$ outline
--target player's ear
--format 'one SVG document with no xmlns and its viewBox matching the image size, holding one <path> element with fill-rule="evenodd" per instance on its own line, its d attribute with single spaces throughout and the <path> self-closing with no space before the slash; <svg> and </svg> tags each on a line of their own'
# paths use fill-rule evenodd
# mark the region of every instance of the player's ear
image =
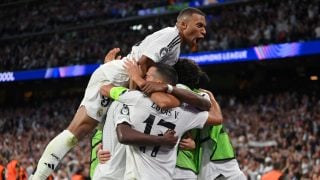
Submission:
<svg viewBox="0 0 320 180">
<path fill-rule="evenodd" d="M 187 24 L 184 20 L 180 20 L 176 23 L 179 28 L 179 29 L 184 30 L 187 28 Z"/>
<path fill-rule="evenodd" d="M 185 21 L 181 21 L 181 27 L 183 30 L 187 28 L 187 23 Z"/>
</svg>

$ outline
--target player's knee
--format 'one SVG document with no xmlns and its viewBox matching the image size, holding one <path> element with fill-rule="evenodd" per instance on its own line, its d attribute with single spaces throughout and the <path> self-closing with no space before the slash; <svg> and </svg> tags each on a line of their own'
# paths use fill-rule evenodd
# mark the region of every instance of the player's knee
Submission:
<svg viewBox="0 0 320 180">
<path fill-rule="evenodd" d="M 94 130 L 95 127 L 97 126 L 98 122 L 94 120 L 85 120 L 74 124 L 70 124 L 70 127 L 69 125 L 68 129 L 76 138 L 80 140 Z"/>
</svg>

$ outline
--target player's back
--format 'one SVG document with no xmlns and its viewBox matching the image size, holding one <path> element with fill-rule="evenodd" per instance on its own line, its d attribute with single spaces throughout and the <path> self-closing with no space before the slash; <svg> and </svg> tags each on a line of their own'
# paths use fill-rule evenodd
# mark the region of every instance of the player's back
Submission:
<svg viewBox="0 0 320 180">
<path fill-rule="evenodd" d="M 144 133 L 148 134 L 161 136 L 169 129 L 175 130 L 176 134 L 180 139 L 184 132 L 190 129 L 197 128 L 202 128 L 208 117 L 208 112 L 201 112 L 190 106 L 186 106 L 165 110 L 160 108 L 147 97 L 143 97 L 140 92 L 136 91 L 126 92 L 135 98 L 140 96 L 139 100 L 135 102 L 135 105 L 128 105 L 130 116 L 130 120 L 129 124 L 131 124 L 132 128 Z M 128 146 L 127 151 L 126 178 L 129 179 L 133 177 L 140 179 L 168 179 L 172 178 L 173 173 L 176 161 L 177 145 L 173 148 L 154 146 Z"/>
<path fill-rule="evenodd" d="M 132 48 L 131 52 L 127 56 L 128 59 L 140 59 L 142 55 L 144 55 L 148 57 L 154 61 L 155 62 L 159 62 L 167 64 L 172 66 L 176 63 L 179 57 L 180 53 L 180 48 L 181 40 L 180 38 L 178 29 L 175 27 L 167 27 L 153 33 L 147 36 L 141 41 L 135 44 Z"/>
<path fill-rule="evenodd" d="M 92 75 L 90 80 L 88 84 L 88 87 L 96 85 L 97 83 L 99 84 L 108 82 L 113 84 L 117 86 L 123 86 L 127 85 L 129 78 L 123 66 L 126 59 L 126 58 L 121 59 L 123 60 L 114 60 L 107 63 L 103 64 L 96 69 Z"/>
<path fill-rule="evenodd" d="M 131 52 L 125 57 L 120 60 L 114 60 L 104 64 L 97 68 L 92 75 L 88 84 L 87 88 L 98 87 L 100 88 L 100 85 L 104 83 L 110 82 L 117 86 L 127 86 L 129 78 L 125 70 L 124 66 L 124 61 L 133 59 L 137 61 L 144 55 L 148 57 L 156 63 L 161 62 L 170 65 L 174 65 L 177 61 L 180 54 L 180 46 L 181 40 L 178 31 L 176 27 L 167 27 L 148 35 L 145 39 L 133 46 Z"/>
</svg>

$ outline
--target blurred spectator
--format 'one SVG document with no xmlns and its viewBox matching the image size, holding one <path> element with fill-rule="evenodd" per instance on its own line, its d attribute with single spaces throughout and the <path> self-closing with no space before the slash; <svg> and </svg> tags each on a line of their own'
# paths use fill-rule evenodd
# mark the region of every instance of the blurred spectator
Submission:
<svg viewBox="0 0 320 180">
<path fill-rule="evenodd" d="M 1 140 L 0 145 L 0 157 L 3 157 L 7 161 L 9 161 L 16 158 L 20 163 L 20 167 L 24 169 L 20 174 L 20 176 L 27 174 L 28 177 L 33 172 L 36 165 L 36 160 L 39 159 L 42 152 L 51 138 L 64 128 L 67 123 L 72 117 L 72 111 L 75 111 L 80 100 L 78 97 L 68 96 L 69 97 L 58 98 L 54 100 L 47 100 L 42 102 L 28 103 L 28 106 L 24 107 L 24 106 L 14 108 L 10 107 L 5 108 L 1 108 L 0 113 L 1 115 L 0 120 L 1 124 L 0 129 L 1 134 L 0 137 Z M 67 179 L 71 179 L 74 173 L 82 167 L 84 175 L 88 175 L 89 164 L 90 160 L 90 146 L 89 139 L 84 140 L 86 141 L 80 143 L 71 153 L 66 156 L 60 166 L 61 166 L 60 171 L 55 172 L 54 176 L 55 176 Z M 14 168 L 7 168 L 7 172 L 10 174 L 15 174 Z M 12 161 L 9 167 L 13 167 L 16 161 Z M 71 165 L 72 162 L 76 162 L 76 164 Z"/>
<path fill-rule="evenodd" d="M 279 178 L 283 175 L 282 174 L 280 167 L 280 164 L 278 163 L 274 163 L 273 165 L 273 169 L 271 171 L 267 172 L 266 173 L 262 175 L 261 180 L 276 180 L 281 179 Z"/>
<path fill-rule="evenodd" d="M 4 164 L 0 164 L 0 180 L 4 180 L 5 178 L 5 171 L 6 171 L 4 166 L 2 165 Z"/>
</svg>

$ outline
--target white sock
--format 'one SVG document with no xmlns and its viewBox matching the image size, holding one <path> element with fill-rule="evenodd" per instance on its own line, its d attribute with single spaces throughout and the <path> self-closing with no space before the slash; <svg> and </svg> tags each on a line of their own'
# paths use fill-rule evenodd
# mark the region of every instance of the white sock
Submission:
<svg viewBox="0 0 320 180">
<path fill-rule="evenodd" d="M 36 171 L 32 178 L 34 180 L 46 180 L 46 179 L 54 170 L 58 165 L 68 151 L 74 147 L 77 143 L 77 139 L 69 130 L 65 130 L 62 132 L 49 142 L 38 163 Z"/>
</svg>

